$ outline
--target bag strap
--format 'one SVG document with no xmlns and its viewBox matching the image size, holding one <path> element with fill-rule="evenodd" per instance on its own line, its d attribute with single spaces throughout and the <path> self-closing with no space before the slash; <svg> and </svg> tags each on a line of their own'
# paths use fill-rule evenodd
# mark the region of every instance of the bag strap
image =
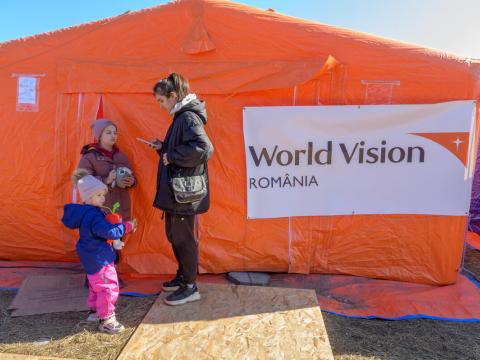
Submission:
<svg viewBox="0 0 480 360">
<path fill-rule="evenodd" d="M 207 175 L 208 171 L 207 170 L 207 162 L 204 162 L 202 163 L 203 167 L 203 172 L 201 174 L 195 175 L 193 176 L 203 176 Z M 169 163 L 169 165 L 167 165 L 167 170 L 169 178 L 172 179 L 171 170 L 172 168 Z"/>
</svg>

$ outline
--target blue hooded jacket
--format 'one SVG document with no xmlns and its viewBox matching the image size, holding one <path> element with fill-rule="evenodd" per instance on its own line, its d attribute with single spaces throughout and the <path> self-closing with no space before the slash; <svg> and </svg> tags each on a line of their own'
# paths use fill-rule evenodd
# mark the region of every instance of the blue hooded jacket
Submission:
<svg viewBox="0 0 480 360">
<path fill-rule="evenodd" d="M 105 213 L 99 208 L 93 205 L 79 204 L 68 204 L 64 206 L 64 214 L 62 218 L 62 223 L 69 228 L 74 229 L 79 229 L 80 237 L 76 245 L 76 249 L 84 269 L 87 274 L 95 274 L 102 268 L 115 260 L 115 252 L 111 245 L 107 243 L 107 239 L 118 239 L 124 236 L 126 232 L 124 224 L 110 224 L 105 218 Z"/>
</svg>

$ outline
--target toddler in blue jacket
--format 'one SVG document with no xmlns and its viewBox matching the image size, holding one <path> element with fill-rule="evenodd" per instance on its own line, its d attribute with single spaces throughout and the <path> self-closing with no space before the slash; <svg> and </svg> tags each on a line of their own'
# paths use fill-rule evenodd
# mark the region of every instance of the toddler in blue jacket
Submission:
<svg viewBox="0 0 480 360">
<path fill-rule="evenodd" d="M 76 249 L 88 278 L 89 292 L 87 303 L 89 309 L 88 321 L 100 321 L 99 330 L 112 334 L 118 333 L 124 330 L 124 326 L 118 322 L 115 316 L 115 306 L 119 293 L 118 276 L 114 265 L 115 255 L 114 248 L 118 250 L 122 249 L 124 244 L 120 239 L 126 234 L 136 229 L 136 220 L 128 221 L 118 224 L 111 224 L 105 218 L 105 213 L 101 208 L 105 202 L 105 196 L 108 190 L 107 186 L 99 180 L 92 176 L 84 169 L 77 169 L 73 174 L 72 179 L 76 185 L 84 204 L 65 204 L 62 220 L 63 224 L 72 229 L 79 229 L 80 237 L 76 245 Z M 106 240 L 113 239 L 113 248 Z"/>
</svg>

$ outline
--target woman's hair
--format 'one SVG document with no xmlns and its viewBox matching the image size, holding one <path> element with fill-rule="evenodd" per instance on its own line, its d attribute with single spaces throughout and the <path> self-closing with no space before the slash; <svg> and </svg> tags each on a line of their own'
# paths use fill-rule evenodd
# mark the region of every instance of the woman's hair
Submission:
<svg viewBox="0 0 480 360">
<path fill-rule="evenodd" d="M 164 96 L 168 98 L 170 97 L 172 92 L 176 92 L 179 101 L 186 97 L 189 92 L 189 86 L 188 82 L 182 75 L 175 73 L 171 73 L 169 76 L 157 82 L 153 88 L 153 93 Z"/>
<path fill-rule="evenodd" d="M 72 174 L 71 179 L 74 185 L 77 185 L 78 181 L 84 177 L 88 175 L 90 175 L 90 173 L 87 169 L 83 168 L 77 168 Z"/>
</svg>

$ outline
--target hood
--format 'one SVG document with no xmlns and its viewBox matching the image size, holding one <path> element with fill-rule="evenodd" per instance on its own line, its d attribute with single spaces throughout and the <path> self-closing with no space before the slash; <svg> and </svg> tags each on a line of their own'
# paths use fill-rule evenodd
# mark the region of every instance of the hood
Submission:
<svg viewBox="0 0 480 360">
<path fill-rule="evenodd" d="M 84 155 L 91 152 L 96 152 L 105 156 L 112 158 L 115 153 L 119 151 L 118 145 L 114 144 L 111 152 L 107 150 L 102 148 L 99 143 L 89 143 L 91 144 L 84 145 L 81 150 L 80 152 L 83 156 Z"/>
<path fill-rule="evenodd" d="M 183 106 L 175 113 L 175 117 L 182 113 L 186 111 L 191 111 L 196 113 L 200 118 L 205 125 L 207 122 L 207 114 L 205 104 L 205 102 L 198 99 L 194 99 Z"/>
<path fill-rule="evenodd" d="M 99 209 L 96 207 L 91 205 L 77 204 L 68 204 L 64 206 L 64 213 L 62 219 L 62 223 L 66 226 L 71 229 L 76 229 L 80 227 L 81 223 L 87 212 Z"/>
</svg>

